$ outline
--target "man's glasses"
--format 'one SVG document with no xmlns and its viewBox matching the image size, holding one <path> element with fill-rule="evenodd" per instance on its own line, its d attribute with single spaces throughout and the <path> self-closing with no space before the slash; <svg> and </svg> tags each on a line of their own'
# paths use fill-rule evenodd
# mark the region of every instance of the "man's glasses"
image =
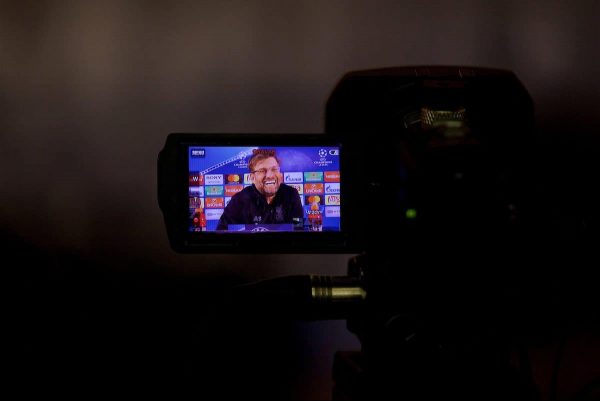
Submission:
<svg viewBox="0 0 600 401">
<path fill-rule="evenodd" d="M 280 168 L 278 167 L 272 167 L 272 168 L 268 170 L 263 168 L 264 169 L 258 169 L 251 172 L 259 176 L 263 176 L 264 175 L 269 171 L 274 174 L 278 174 L 280 172 Z"/>
</svg>

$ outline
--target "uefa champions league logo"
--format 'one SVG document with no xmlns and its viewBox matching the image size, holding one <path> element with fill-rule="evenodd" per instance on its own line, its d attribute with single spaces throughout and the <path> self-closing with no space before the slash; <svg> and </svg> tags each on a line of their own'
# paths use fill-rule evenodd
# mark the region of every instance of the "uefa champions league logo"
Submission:
<svg viewBox="0 0 600 401">
<path fill-rule="evenodd" d="M 251 230 L 253 232 L 261 232 L 270 231 L 266 228 L 264 227 L 257 227 Z"/>
<path fill-rule="evenodd" d="M 321 168 L 325 168 L 333 163 L 330 156 L 337 156 L 339 152 L 335 149 L 333 149 L 329 150 L 324 148 L 320 148 L 318 152 L 319 159 L 317 160 L 313 160 L 314 165 L 317 167 Z"/>
</svg>

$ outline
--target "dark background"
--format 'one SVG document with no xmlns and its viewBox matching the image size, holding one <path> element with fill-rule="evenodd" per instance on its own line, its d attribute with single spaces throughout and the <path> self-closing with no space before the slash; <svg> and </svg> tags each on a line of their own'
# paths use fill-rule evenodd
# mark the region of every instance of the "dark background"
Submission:
<svg viewBox="0 0 600 401">
<path fill-rule="evenodd" d="M 600 3 L 596 1 L 458 1 L 449 2 L 389 1 L 224 1 L 220 2 L 114 1 L 1 1 L 0 6 L 0 218 L 5 272 L 18 274 L 16 293 L 8 305 L 15 319 L 10 325 L 18 355 L 14 371 L 27 388 L 49 385 L 64 390 L 83 383 L 89 392 L 123 383 L 134 389 L 150 389 L 162 385 L 191 389 L 198 394 L 263 394 L 294 398 L 329 398 L 332 357 L 335 350 L 359 347 L 342 322 L 249 322 L 222 305 L 222 295 L 232 284 L 278 275 L 306 273 L 344 274 L 349 255 L 178 255 L 170 250 L 156 196 L 156 158 L 169 132 L 322 132 L 325 101 L 344 72 L 360 69 L 422 64 L 465 65 L 504 68 L 514 71 L 531 93 L 535 104 L 538 137 L 548 145 L 543 171 L 556 178 L 551 204 L 568 227 L 595 224 L 594 216 L 580 222 L 578 211 L 595 209 L 588 198 L 598 184 L 592 171 L 598 152 L 600 121 L 600 59 L 597 55 L 600 32 Z"/>
</svg>

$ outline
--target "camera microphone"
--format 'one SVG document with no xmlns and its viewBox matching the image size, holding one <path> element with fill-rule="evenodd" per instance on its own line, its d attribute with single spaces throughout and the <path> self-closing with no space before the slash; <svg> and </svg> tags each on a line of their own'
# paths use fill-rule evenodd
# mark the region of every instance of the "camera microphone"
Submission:
<svg viewBox="0 0 600 401">
<path fill-rule="evenodd" d="M 281 313 L 285 316 L 310 320 L 331 319 L 346 319 L 358 311 L 366 298 L 366 291 L 360 279 L 352 277 L 339 276 L 297 275 L 263 280 L 235 287 L 232 292 L 232 300 L 235 305 L 244 308 L 251 308 L 256 314 L 256 309 L 265 313 Z"/>
</svg>

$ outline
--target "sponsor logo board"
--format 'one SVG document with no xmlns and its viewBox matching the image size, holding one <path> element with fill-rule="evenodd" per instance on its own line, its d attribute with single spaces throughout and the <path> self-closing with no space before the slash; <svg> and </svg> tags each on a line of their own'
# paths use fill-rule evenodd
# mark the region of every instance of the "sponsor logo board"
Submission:
<svg viewBox="0 0 600 401">
<path fill-rule="evenodd" d="M 323 180 L 323 172 L 305 172 L 304 175 L 304 181 L 307 182 L 322 182 Z"/>
<path fill-rule="evenodd" d="M 301 196 L 304 192 L 303 191 L 304 188 L 302 184 L 287 184 L 290 186 L 296 189 Z"/>
<path fill-rule="evenodd" d="M 204 179 L 205 185 L 223 185 L 223 174 L 208 174 L 204 176 Z"/>
<path fill-rule="evenodd" d="M 340 192 L 340 184 L 338 183 L 326 183 L 325 186 L 325 193 L 328 194 L 339 194 Z"/>
<path fill-rule="evenodd" d="M 285 173 L 284 174 L 284 183 L 288 184 L 295 183 L 302 183 L 303 181 L 303 173 L 301 172 L 287 172 Z"/>
<path fill-rule="evenodd" d="M 224 187 L 222 186 L 206 186 L 205 189 L 205 195 L 208 196 L 223 196 L 224 191 Z"/>
<path fill-rule="evenodd" d="M 325 171 L 324 174 L 324 181 L 327 182 L 339 183 L 340 181 L 340 172 L 338 171 Z"/>
<path fill-rule="evenodd" d="M 204 176 L 199 174 L 200 173 L 193 173 L 193 172 L 189 174 L 189 185 L 192 186 L 199 186 L 204 185 Z"/>
<path fill-rule="evenodd" d="M 232 196 L 239 192 L 243 190 L 243 185 L 226 185 L 225 188 L 225 195 L 228 196 Z"/>
<path fill-rule="evenodd" d="M 220 197 L 208 197 L 210 198 L 205 198 L 205 204 L 207 209 L 211 209 L 224 208 L 224 198 Z"/>
<path fill-rule="evenodd" d="M 224 209 L 220 208 L 222 209 L 207 209 L 205 212 L 206 221 L 207 220 L 219 220 L 224 211 Z"/>
<path fill-rule="evenodd" d="M 329 218 L 339 218 L 341 214 L 340 206 L 326 206 L 325 209 L 325 216 Z"/>
<path fill-rule="evenodd" d="M 189 207 L 192 208 L 204 208 L 204 198 L 200 197 L 190 196 L 189 199 Z"/>
<path fill-rule="evenodd" d="M 325 205 L 334 205 L 339 206 L 340 204 L 340 195 L 325 195 Z"/>
<path fill-rule="evenodd" d="M 308 195 L 317 194 L 323 194 L 324 192 L 324 184 L 320 183 L 312 183 L 310 184 L 304 184 L 304 194 Z"/>
</svg>

